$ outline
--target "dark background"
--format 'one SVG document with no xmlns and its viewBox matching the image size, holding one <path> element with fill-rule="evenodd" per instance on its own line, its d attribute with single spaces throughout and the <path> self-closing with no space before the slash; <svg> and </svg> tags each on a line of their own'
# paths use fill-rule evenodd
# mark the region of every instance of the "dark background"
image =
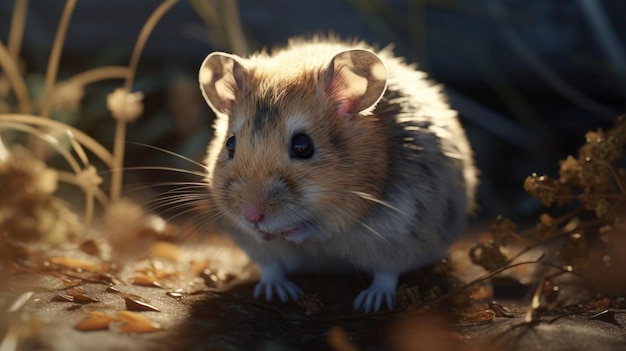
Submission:
<svg viewBox="0 0 626 351">
<path fill-rule="evenodd" d="M 626 2 L 619 0 L 330 0 L 308 1 L 276 0 L 239 0 L 238 5 L 245 41 L 237 43 L 250 51 L 284 44 L 290 36 L 332 32 L 345 37 L 358 37 L 381 47 L 394 43 L 396 53 L 419 65 L 433 79 L 445 85 L 452 104 L 459 112 L 473 146 L 482 175 L 479 199 L 481 210 L 479 218 L 490 218 L 499 214 L 517 219 L 528 218 L 540 210 L 540 205 L 523 193 L 522 180 L 532 172 L 557 174 L 559 160 L 575 152 L 583 142 L 586 130 L 608 127 L 624 109 L 626 100 L 626 22 L 622 18 L 626 10 Z M 154 145 L 201 161 L 211 133 L 211 113 L 202 100 L 196 82 L 197 69 L 205 56 L 213 50 L 236 51 L 237 46 L 225 39 L 224 27 L 208 24 L 189 1 L 182 0 L 168 12 L 152 33 L 142 56 L 133 89 L 146 93 L 144 115 L 128 128 L 127 141 Z M 72 17 L 61 60 L 60 81 L 86 69 L 107 65 L 127 65 L 141 26 L 161 1 L 149 0 L 118 0 L 96 1 L 79 0 Z M 24 73 L 33 92 L 41 88 L 54 35 L 65 2 L 58 0 L 31 0 L 22 51 Z M 82 129 L 107 145 L 113 137 L 114 122 L 106 108 L 104 96 L 123 84 L 118 79 L 90 85 L 80 110 L 73 113 L 58 113 L 55 117 Z M 129 144 L 126 159 L 127 166 L 168 164 L 180 168 L 194 168 L 191 164 L 145 147 Z M 6 43 L 13 5 L 12 0 L 0 0 L 0 39 Z M 128 176 L 135 181 L 160 181 L 181 179 L 176 174 L 151 171 Z M 218 9 L 227 1 L 207 1 L 203 4 Z"/>
</svg>

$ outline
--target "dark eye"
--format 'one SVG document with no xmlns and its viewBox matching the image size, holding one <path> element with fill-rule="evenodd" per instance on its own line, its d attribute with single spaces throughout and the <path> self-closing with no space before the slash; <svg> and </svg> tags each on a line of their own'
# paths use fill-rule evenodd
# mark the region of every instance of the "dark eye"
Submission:
<svg viewBox="0 0 626 351">
<path fill-rule="evenodd" d="M 231 136 L 231 137 L 227 139 L 226 144 L 226 148 L 228 151 L 228 157 L 232 159 L 234 157 L 236 141 L 235 136 Z"/>
<path fill-rule="evenodd" d="M 310 158 L 313 154 L 314 150 L 313 143 L 311 139 L 308 135 L 304 134 L 297 134 L 292 138 L 291 145 L 291 156 L 293 157 L 307 159 L 305 158 Z"/>
</svg>

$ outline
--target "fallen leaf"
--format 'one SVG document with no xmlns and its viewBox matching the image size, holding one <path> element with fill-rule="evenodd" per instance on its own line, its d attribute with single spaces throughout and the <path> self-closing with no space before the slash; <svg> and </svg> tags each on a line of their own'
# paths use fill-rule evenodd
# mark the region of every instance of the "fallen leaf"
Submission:
<svg viewBox="0 0 626 351">
<path fill-rule="evenodd" d="M 179 261 L 182 255 L 182 251 L 179 246 L 169 242 L 160 241 L 152 244 L 149 251 L 151 257 L 156 258 L 168 260 L 174 262 Z"/>
<path fill-rule="evenodd" d="M 66 268 L 78 270 L 82 270 L 91 272 L 95 272 L 98 268 L 98 264 L 92 261 L 80 259 L 69 257 L 53 257 L 49 259 L 50 263 Z"/>
<path fill-rule="evenodd" d="M 463 314 L 463 321 L 470 322 L 484 322 L 491 321 L 495 318 L 496 314 L 494 311 L 487 309 L 486 310 L 482 310 L 480 311 L 467 313 Z"/>
<path fill-rule="evenodd" d="M 91 312 L 88 317 L 84 319 L 74 326 L 75 329 L 82 331 L 91 331 L 108 329 L 109 325 L 113 318 L 106 314 L 101 312 Z"/>
<path fill-rule="evenodd" d="M 590 320 L 598 320 L 607 323 L 615 325 L 619 327 L 623 327 L 622 326 L 615 318 L 615 312 L 610 310 L 605 310 L 603 311 L 598 313 L 588 318 Z"/>
<path fill-rule="evenodd" d="M 121 292 L 117 287 L 113 286 L 110 286 L 106 288 L 106 292 L 115 293 L 119 293 Z"/>
<path fill-rule="evenodd" d="M 141 273 L 136 275 L 131 279 L 132 284 L 142 286 L 151 287 L 155 287 L 164 288 L 164 285 L 156 280 L 154 277 L 149 276 Z"/>
<path fill-rule="evenodd" d="M 208 268 L 211 262 L 210 260 L 202 260 L 200 261 L 192 261 L 190 264 L 190 269 L 195 275 L 199 275 Z"/>
<path fill-rule="evenodd" d="M 358 347 L 351 341 L 347 333 L 342 327 L 338 326 L 334 326 L 329 329 L 328 334 L 328 343 L 333 350 L 342 351 L 358 351 Z"/>
<path fill-rule="evenodd" d="M 116 314 L 116 319 L 124 323 L 119 330 L 122 332 L 130 333 L 134 333 L 151 332 L 161 330 L 160 324 L 156 323 L 145 317 L 137 313 L 128 311 L 118 311 Z"/>
<path fill-rule="evenodd" d="M 127 296 L 127 297 L 124 298 L 126 307 L 128 310 L 137 311 L 152 311 L 159 312 L 161 311 L 157 308 L 149 304 L 133 298 Z"/>
<path fill-rule="evenodd" d="M 490 302 L 489 303 L 489 307 L 495 314 L 495 316 L 500 317 L 512 318 L 516 316 L 515 315 L 507 310 L 506 308 L 499 304 L 494 301 Z"/>
<path fill-rule="evenodd" d="M 100 302 L 100 301 L 87 295 L 87 292 L 83 288 L 79 287 L 75 287 L 66 290 L 57 294 L 56 296 L 52 298 L 52 301 L 59 302 L 66 302 L 85 303 L 89 303 Z"/>
</svg>

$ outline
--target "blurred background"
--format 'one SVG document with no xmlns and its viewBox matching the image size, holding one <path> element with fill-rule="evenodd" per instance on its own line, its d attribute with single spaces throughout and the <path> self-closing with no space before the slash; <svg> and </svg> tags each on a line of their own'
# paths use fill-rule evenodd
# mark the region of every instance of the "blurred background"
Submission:
<svg viewBox="0 0 626 351">
<path fill-rule="evenodd" d="M 451 104 L 459 113 L 474 149 L 477 163 L 482 172 L 479 202 L 481 209 L 477 219 L 488 219 L 500 214 L 518 220 L 532 218 L 542 207 L 523 192 L 522 181 L 533 172 L 557 175 L 559 160 L 577 152 L 586 131 L 612 125 L 614 119 L 626 109 L 626 21 L 620 19 L 626 11 L 626 2 L 619 0 L 328 0 L 303 1 L 281 0 L 181 0 L 159 22 L 148 40 L 140 62 L 133 90 L 145 93 L 144 116 L 129 126 L 126 140 L 164 148 L 201 162 L 211 135 L 212 113 L 203 101 L 197 86 L 197 71 L 204 57 L 214 49 L 241 54 L 285 44 L 289 37 L 331 32 L 346 38 L 359 38 L 379 47 L 394 44 L 396 54 L 418 64 L 432 79 L 445 85 Z M 129 1 L 125 0 L 87 1 L 78 1 L 71 20 L 61 59 L 59 81 L 88 69 L 106 65 L 127 65 L 138 35 L 147 18 L 162 1 L 156 0 Z M 28 14 L 21 53 L 22 67 L 32 92 L 42 90 L 50 50 L 65 1 L 58 0 L 36 1 L 28 2 Z M 57 111 L 53 117 L 83 130 L 105 145 L 111 145 L 115 123 L 106 107 L 106 95 L 122 84 L 121 80 L 108 80 L 88 87 L 81 107 L 75 111 Z M 126 166 L 168 165 L 176 168 L 197 169 L 192 163 L 131 142 L 127 147 Z M 174 172 L 145 171 L 127 173 L 127 183 L 176 181 L 185 179 Z M 6 44 L 14 0 L 0 0 L 0 39 Z"/>
</svg>

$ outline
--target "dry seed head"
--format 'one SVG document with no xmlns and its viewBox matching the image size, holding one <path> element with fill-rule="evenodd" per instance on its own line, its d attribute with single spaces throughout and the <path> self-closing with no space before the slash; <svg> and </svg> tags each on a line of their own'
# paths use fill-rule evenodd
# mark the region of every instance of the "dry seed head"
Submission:
<svg viewBox="0 0 626 351">
<path fill-rule="evenodd" d="M 119 88 L 107 95 L 107 106 L 114 118 L 128 122 L 132 122 L 139 118 L 143 112 L 144 108 L 142 100 L 143 100 L 143 93 L 139 92 L 131 93 L 122 88 Z"/>
</svg>

